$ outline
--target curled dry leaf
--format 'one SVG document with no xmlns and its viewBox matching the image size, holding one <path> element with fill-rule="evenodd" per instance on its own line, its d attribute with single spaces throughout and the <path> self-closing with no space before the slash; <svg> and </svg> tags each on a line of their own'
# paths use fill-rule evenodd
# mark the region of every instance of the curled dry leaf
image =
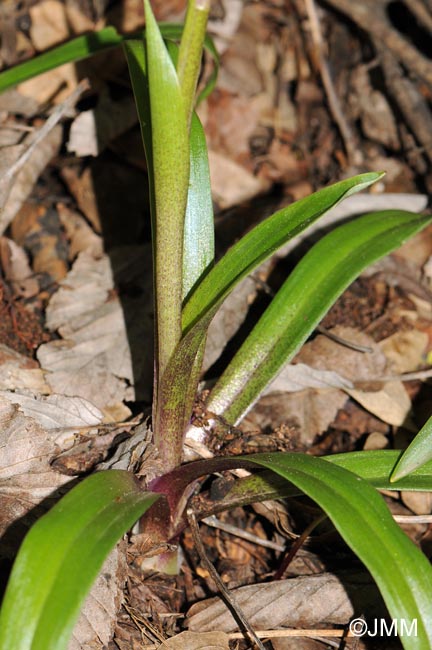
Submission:
<svg viewBox="0 0 432 650">
<path fill-rule="evenodd" d="M 3 344 L 0 344 L 0 391 L 6 391 L 10 390 L 17 391 L 27 391 L 32 394 L 37 395 L 46 394 L 50 393 L 50 389 L 45 381 L 44 374 L 36 362 Z"/>
<path fill-rule="evenodd" d="M 229 650 L 229 640 L 227 635 L 222 632 L 183 632 L 163 642 L 156 650 Z"/>
<path fill-rule="evenodd" d="M 361 345 L 370 347 L 372 352 L 362 353 L 343 346 L 323 336 L 318 336 L 311 342 L 305 345 L 297 358 L 316 368 L 336 371 L 355 384 L 355 388 L 344 387 L 344 391 L 352 397 L 371 413 L 389 424 L 399 426 L 405 422 L 411 407 L 411 401 L 401 381 L 378 383 L 380 377 L 389 374 L 388 361 L 378 345 L 367 335 L 353 328 L 339 326 L 332 329 L 333 333 L 345 340 Z"/>
<path fill-rule="evenodd" d="M 340 577 L 327 573 L 241 587 L 232 591 L 236 601 L 251 624 L 256 629 L 275 629 L 281 627 L 306 628 L 323 623 L 334 624 L 347 624 L 355 613 L 371 611 L 375 617 L 380 609 L 380 600 L 377 590 L 368 577 L 362 576 Z M 237 630 L 237 623 L 220 598 L 212 598 L 192 606 L 187 615 L 187 624 L 190 631 L 202 631 L 219 630 L 225 632 Z"/>
</svg>

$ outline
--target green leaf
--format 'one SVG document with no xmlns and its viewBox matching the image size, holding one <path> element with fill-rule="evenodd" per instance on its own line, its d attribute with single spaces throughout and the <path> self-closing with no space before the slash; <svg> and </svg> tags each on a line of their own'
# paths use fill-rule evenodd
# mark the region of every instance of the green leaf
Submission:
<svg viewBox="0 0 432 650">
<path fill-rule="evenodd" d="M 389 210 L 363 216 L 337 228 L 323 238 L 307 253 L 287 279 L 257 324 L 214 387 L 207 404 L 209 410 L 222 415 L 230 423 L 238 422 L 282 368 L 284 364 L 292 358 L 339 296 L 359 274 L 367 266 L 398 247 L 411 236 L 430 223 L 432 217 L 394 210 Z"/>
<path fill-rule="evenodd" d="M 367 173 L 340 182 L 319 191 L 278 211 L 248 233 L 228 251 L 197 287 L 185 305 L 182 318 L 183 331 L 186 331 L 198 321 L 217 308 L 238 282 L 289 240 L 304 230 L 321 216 L 345 198 L 356 192 L 363 190 L 381 178 L 383 173 Z"/>
<path fill-rule="evenodd" d="M 391 478 L 392 483 L 398 481 L 397 489 L 399 489 L 401 479 L 406 476 L 432 459 L 432 418 L 431 416 L 402 455 L 393 472 Z"/>
<path fill-rule="evenodd" d="M 204 131 L 195 112 L 192 117 L 190 135 L 190 176 L 184 232 L 183 271 L 183 297 L 187 296 L 191 290 L 202 277 L 212 264 L 214 260 L 214 220 L 207 149 Z"/>
<path fill-rule="evenodd" d="M 113 26 L 86 35 L 80 36 L 0 73 L 0 93 L 38 75 L 56 68 L 66 63 L 74 63 L 116 47 L 129 40 L 143 39 L 145 33 L 141 31 L 130 35 L 120 35 Z M 198 103 L 210 94 L 215 85 L 219 67 L 219 56 L 211 38 L 206 36 L 204 46 L 211 56 L 214 62 L 214 68 L 204 88 L 198 98 Z M 182 25 L 166 23 L 160 23 L 159 26 L 162 34 L 165 39 L 179 40 L 184 29 Z"/>
<path fill-rule="evenodd" d="M 110 470 L 92 475 L 75 487 L 32 527 L 21 546 L 10 577 L 0 614 L 0 650 L 65 650 L 82 604 L 106 557 L 119 539 L 150 506 L 158 499 L 158 495 L 142 491 L 134 476 L 124 471 Z"/>
<path fill-rule="evenodd" d="M 31 59 L 0 73 L 0 93 L 22 82 L 67 63 L 76 62 L 110 49 L 121 44 L 123 40 L 114 27 L 108 27 L 96 32 L 75 38 L 64 44 L 58 46 Z"/>
<path fill-rule="evenodd" d="M 155 232 L 153 236 L 154 246 L 155 303 L 156 307 L 156 361 L 158 382 L 181 336 L 182 268 L 184 223 L 189 179 L 189 138 L 187 118 L 182 94 L 174 65 L 164 43 L 150 6 L 149 1 L 145 0 L 146 30 L 146 65 L 150 98 L 154 187 Z"/>
<path fill-rule="evenodd" d="M 432 588 L 432 568 L 424 555 L 395 523 L 383 499 L 368 483 L 346 470 L 322 459 L 301 454 L 279 453 L 275 454 L 258 454 L 241 458 L 274 471 L 295 485 L 311 498 L 325 511 L 344 540 L 365 565 L 372 575 L 378 586 L 392 618 L 405 620 L 409 627 L 412 621 L 417 620 L 417 636 L 405 636 L 400 638 L 405 650 L 424 650 L 432 645 L 432 618 L 430 614 L 430 596 Z"/>
</svg>

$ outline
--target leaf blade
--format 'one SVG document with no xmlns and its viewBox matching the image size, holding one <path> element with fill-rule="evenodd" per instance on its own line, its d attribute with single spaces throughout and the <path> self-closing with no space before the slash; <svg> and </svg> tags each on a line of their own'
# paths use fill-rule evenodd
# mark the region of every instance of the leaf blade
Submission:
<svg viewBox="0 0 432 650">
<path fill-rule="evenodd" d="M 134 477 L 126 471 L 109 470 L 90 476 L 74 488 L 31 528 L 21 547 L 10 578 L 0 613 L 0 649 L 18 648 L 22 650 L 65 650 L 81 605 L 105 558 L 118 540 L 157 499 L 158 495 L 142 491 Z"/>
<path fill-rule="evenodd" d="M 391 478 L 392 483 L 398 482 L 398 486 L 402 478 L 406 477 L 415 470 L 422 467 L 426 463 L 432 459 L 432 415 L 415 437 L 408 447 L 402 455 L 393 471 Z"/>
<path fill-rule="evenodd" d="M 338 227 L 320 240 L 304 257 L 292 272 L 214 387 L 207 404 L 209 410 L 223 416 L 231 424 L 239 421 L 286 362 L 292 358 L 337 298 L 365 267 L 396 248 L 430 222 L 431 217 L 395 210 L 388 210 L 367 215 Z"/>
<path fill-rule="evenodd" d="M 182 323 L 183 331 L 186 331 L 213 309 L 218 307 L 235 285 L 275 251 L 346 197 L 371 185 L 382 177 L 382 173 L 367 173 L 345 180 L 323 189 L 275 213 L 244 236 L 240 241 L 233 245 L 225 255 L 197 287 L 183 308 Z"/>
<path fill-rule="evenodd" d="M 377 584 L 393 619 L 418 620 L 417 636 L 405 636 L 400 639 L 406 650 L 423 650 L 432 644 L 432 621 L 430 615 L 430 593 L 432 585 L 432 569 L 427 559 L 395 523 L 381 496 L 363 480 L 344 469 L 331 464 L 322 459 L 301 454 L 280 453 L 276 454 L 258 454 L 242 458 L 272 470 L 294 484 L 320 505 L 330 518 L 345 541 L 367 567 Z"/>
</svg>

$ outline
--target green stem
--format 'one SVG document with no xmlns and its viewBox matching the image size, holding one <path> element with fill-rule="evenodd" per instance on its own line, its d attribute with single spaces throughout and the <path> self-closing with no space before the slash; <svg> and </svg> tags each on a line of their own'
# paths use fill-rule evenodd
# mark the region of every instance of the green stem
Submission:
<svg viewBox="0 0 432 650">
<path fill-rule="evenodd" d="M 188 0 L 188 4 L 183 33 L 180 44 L 178 61 L 177 66 L 177 72 L 180 85 L 185 104 L 185 108 L 189 125 L 195 102 L 195 94 L 200 68 L 208 16 L 210 8 L 210 0 Z"/>
</svg>

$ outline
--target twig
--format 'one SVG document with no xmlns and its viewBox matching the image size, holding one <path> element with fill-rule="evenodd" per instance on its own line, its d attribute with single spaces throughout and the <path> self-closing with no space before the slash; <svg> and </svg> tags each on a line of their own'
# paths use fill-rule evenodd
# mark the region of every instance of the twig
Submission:
<svg viewBox="0 0 432 650">
<path fill-rule="evenodd" d="M 374 351 L 371 347 L 359 344 L 352 342 L 329 331 L 325 328 L 320 325 L 318 325 L 316 329 L 317 331 L 331 340 L 350 349 L 363 353 L 371 353 Z"/>
<path fill-rule="evenodd" d="M 60 120 L 74 105 L 83 92 L 90 88 L 88 79 L 83 79 L 77 86 L 71 94 L 67 97 L 65 101 L 58 105 L 46 121 L 44 125 L 35 133 L 35 138 L 24 152 L 18 159 L 5 173 L 2 178 L 3 183 L 9 181 L 21 170 L 39 144 L 57 124 Z"/>
<path fill-rule="evenodd" d="M 324 640 L 324 638 L 356 638 L 350 631 L 346 632 L 340 629 L 285 629 L 281 630 L 260 630 L 255 632 L 256 636 L 263 639 L 292 638 L 310 638 L 318 640 Z M 226 634 L 229 640 L 244 639 L 244 634 L 235 632 Z M 160 646 L 155 644 L 142 646 L 142 650 L 157 650 Z"/>
<path fill-rule="evenodd" d="M 305 5 L 309 20 L 312 39 L 315 48 L 319 70 L 331 113 L 337 125 L 343 140 L 347 155 L 351 164 L 359 164 L 362 159 L 362 155 L 355 143 L 355 139 L 350 127 L 345 117 L 335 90 L 327 62 L 324 55 L 323 46 L 323 42 L 319 18 L 314 1 L 315 0 L 305 0 Z"/>
<path fill-rule="evenodd" d="M 432 524 L 432 515 L 430 514 L 428 515 L 393 515 L 393 519 L 398 523 L 405 524 Z"/>
<path fill-rule="evenodd" d="M 245 634 L 252 645 L 260 650 L 266 650 L 258 637 L 239 606 L 231 594 L 227 589 L 215 568 L 208 558 L 199 532 L 199 528 L 192 508 L 187 508 L 187 516 L 195 546 L 202 562 L 220 591 L 222 597 Z M 243 634 L 238 638 L 244 638 Z"/>
<path fill-rule="evenodd" d="M 230 534 L 246 540 L 255 544 L 281 552 L 286 551 L 285 546 L 278 544 L 269 540 L 263 539 L 253 534 L 243 530 L 237 527 L 220 521 L 213 515 L 211 515 L 201 520 L 207 525 L 222 530 Z"/>
</svg>

